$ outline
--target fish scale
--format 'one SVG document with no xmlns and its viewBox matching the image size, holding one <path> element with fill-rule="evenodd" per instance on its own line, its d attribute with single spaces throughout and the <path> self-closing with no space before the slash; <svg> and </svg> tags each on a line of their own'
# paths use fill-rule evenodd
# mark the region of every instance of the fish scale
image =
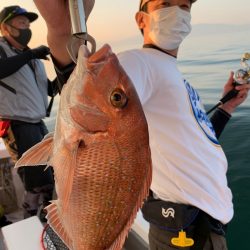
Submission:
<svg viewBox="0 0 250 250">
<path fill-rule="evenodd" d="M 98 249 L 98 245 L 104 246 L 103 244 L 109 245 L 113 242 L 109 241 L 116 236 L 110 237 L 111 233 L 114 232 L 113 228 L 115 223 L 120 216 L 120 213 L 116 210 L 114 206 L 116 194 L 116 189 L 114 189 L 112 183 L 108 180 L 112 179 L 114 183 L 119 181 L 121 173 L 117 174 L 117 171 L 122 172 L 115 166 L 119 166 L 119 154 L 114 154 L 113 148 L 114 150 L 113 144 L 96 146 L 95 144 L 91 147 L 108 149 L 108 153 L 103 150 L 99 152 L 99 156 L 95 153 L 99 151 L 97 149 L 94 153 L 92 149 L 87 150 L 82 154 L 78 164 L 80 170 L 80 174 L 76 169 L 76 176 L 72 192 L 78 195 L 80 191 L 86 190 L 87 197 L 83 197 L 81 202 L 76 195 L 71 197 L 72 207 L 78 207 L 78 214 L 82 213 L 85 220 L 82 222 L 89 225 L 92 224 L 93 231 L 88 231 L 88 228 L 82 228 L 81 234 L 83 235 L 82 240 L 95 243 L 97 245 L 92 245 L 92 249 Z M 100 161 L 102 158 L 102 162 L 100 168 L 107 169 L 109 166 L 109 173 L 107 176 L 103 175 L 98 175 L 98 164 L 94 163 Z M 106 224 L 105 229 L 105 235 L 101 230 L 100 225 L 103 225 Z M 93 203 L 85 203 L 84 200 L 91 200 Z M 77 221 L 71 221 L 72 225 L 78 222 Z M 84 166 L 85 172 L 82 171 L 82 166 Z M 109 211 L 116 212 L 111 215 Z M 114 166 L 110 168 L 110 162 Z M 103 154 L 107 159 L 103 159 Z M 93 170 L 93 165 L 97 167 Z M 96 178 L 91 178 L 91 174 Z M 78 206 L 82 203 L 82 207 Z M 99 234 L 103 236 L 100 238 Z M 83 177 L 87 174 L 86 178 Z M 75 185 L 76 189 L 73 189 Z M 76 211 L 72 211 L 73 214 Z M 111 155 L 110 152 L 113 152 Z"/>
</svg>

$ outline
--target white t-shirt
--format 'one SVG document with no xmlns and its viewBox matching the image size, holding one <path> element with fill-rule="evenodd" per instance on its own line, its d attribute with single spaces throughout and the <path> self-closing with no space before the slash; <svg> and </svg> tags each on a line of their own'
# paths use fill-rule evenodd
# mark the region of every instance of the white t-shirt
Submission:
<svg viewBox="0 0 250 250">
<path fill-rule="evenodd" d="M 226 172 L 227 170 L 227 161 L 223 151 L 216 138 L 214 130 L 197 93 L 188 82 L 183 79 L 181 74 L 177 68 L 176 59 L 155 49 L 147 48 L 143 49 L 128 51 L 118 54 L 119 61 L 131 79 L 136 89 L 142 104 L 149 128 L 150 143 L 153 165 L 153 176 L 151 188 L 156 195 L 163 200 L 186 204 L 190 204 L 199 208 L 223 223 L 228 223 L 233 216 L 232 194 L 227 184 Z"/>
</svg>

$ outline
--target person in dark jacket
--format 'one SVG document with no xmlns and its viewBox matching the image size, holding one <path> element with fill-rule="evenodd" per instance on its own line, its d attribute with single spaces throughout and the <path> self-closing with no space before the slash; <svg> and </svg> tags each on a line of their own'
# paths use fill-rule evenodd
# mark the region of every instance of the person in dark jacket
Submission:
<svg viewBox="0 0 250 250">
<path fill-rule="evenodd" d="M 19 6 L 15 5 L 4 7 L 0 13 L 0 26 L 2 37 L 0 37 L 0 120 L 8 124 L 6 132 L 3 136 L 4 142 L 14 162 L 20 158 L 25 151 L 41 141 L 48 131 L 43 121 L 48 112 L 48 95 L 53 96 L 57 93 L 56 80 L 50 81 L 47 77 L 44 66 L 40 59 L 48 59 L 47 57 L 50 53 L 49 48 L 43 45 L 33 49 L 27 47 L 32 35 L 30 24 L 38 18 L 37 13 L 29 12 Z M 18 169 L 18 173 L 22 180 L 25 189 L 25 193 L 23 205 L 25 218 L 35 215 L 47 205 L 52 198 L 54 183 L 53 174 L 51 168 L 44 170 L 45 166 L 35 166 L 33 167 L 25 167 Z"/>
</svg>

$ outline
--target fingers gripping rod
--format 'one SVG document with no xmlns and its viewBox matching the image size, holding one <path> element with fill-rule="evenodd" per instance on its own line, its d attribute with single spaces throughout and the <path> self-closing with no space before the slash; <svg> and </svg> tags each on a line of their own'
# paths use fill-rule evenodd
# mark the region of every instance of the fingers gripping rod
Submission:
<svg viewBox="0 0 250 250">
<path fill-rule="evenodd" d="M 88 42 L 90 43 L 92 47 L 91 49 L 91 53 L 94 53 L 96 49 L 96 43 L 94 38 L 87 33 L 86 19 L 86 15 L 84 5 L 84 0 L 69 0 L 69 6 L 71 22 L 72 30 L 72 36 L 67 46 L 67 49 L 73 61 L 76 63 L 77 59 L 77 56 L 79 48 L 82 44 L 86 44 Z"/>
<path fill-rule="evenodd" d="M 244 53 L 241 59 L 241 64 L 243 68 L 237 70 L 234 76 L 234 80 L 233 85 L 235 86 L 243 84 L 249 84 L 250 82 L 250 67 L 246 61 L 250 59 L 250 53 Z M 233 98 L 238 94 L 239 90 L 236 90 L 235 88 L 230 91 L 222 98 L 221 98 L 219 102 L 208 111 L 207 112 L 206 114 L 212 113 L 211 112 L 222 104 L 226 103 L 228 101 Z"/>
</svg>

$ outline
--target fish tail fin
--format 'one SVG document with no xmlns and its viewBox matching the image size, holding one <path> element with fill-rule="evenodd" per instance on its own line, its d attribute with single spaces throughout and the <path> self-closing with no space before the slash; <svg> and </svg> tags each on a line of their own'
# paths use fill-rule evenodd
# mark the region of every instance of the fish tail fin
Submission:
<svg viewBox="0 0 250 250">
<path fill-rule="evenodd" d="M 53 141 L 53 137 L 51 136 L 50 136 L 46 138 L 39 143 L 38 143 L 24 153 L 20 159 L 19 159 L 15 165 L 15 168 L 26 166 L 32 166 L 43 165 L 47 165 L 48 162 L 51 154 L 52 152 Z"/>
<path fill-rule="evenodd" d="M 52 203 L 45 208 L 47 212 L 47 216 L 46 217 L 50 226 L 59 237 L 67 246 L 67 247 L 71 249 L 72 247 L 72 241 L 70 237 L 69 237 L 62 224 L 60 218 L 58 214 L 58 211 L 56 203 L 55 202 L 57 201 L 52 201 Z"/>
<path fill-rule="evenodd" d="M 138 211 L 141 207 L 143 203 L 143 202 L 148 195 L 149 193 L 149 189 L 151 184 L 152 178 L 152 164 L 150 161 L 150 167 L 149 165 L 148 171 L 146 175 L 146 179 L 140 192 L 138 198 L 137 202 L 135 206 L 132 211 L 131 215 L 127 223 L 120 234 L 117 238 L 108 249 L 109 250 L 118 250 L 122 249 L 123 246 L 126 238 L 128 235 L 129 230 L 131 227 L 133 223 Z"/>
</svg>

